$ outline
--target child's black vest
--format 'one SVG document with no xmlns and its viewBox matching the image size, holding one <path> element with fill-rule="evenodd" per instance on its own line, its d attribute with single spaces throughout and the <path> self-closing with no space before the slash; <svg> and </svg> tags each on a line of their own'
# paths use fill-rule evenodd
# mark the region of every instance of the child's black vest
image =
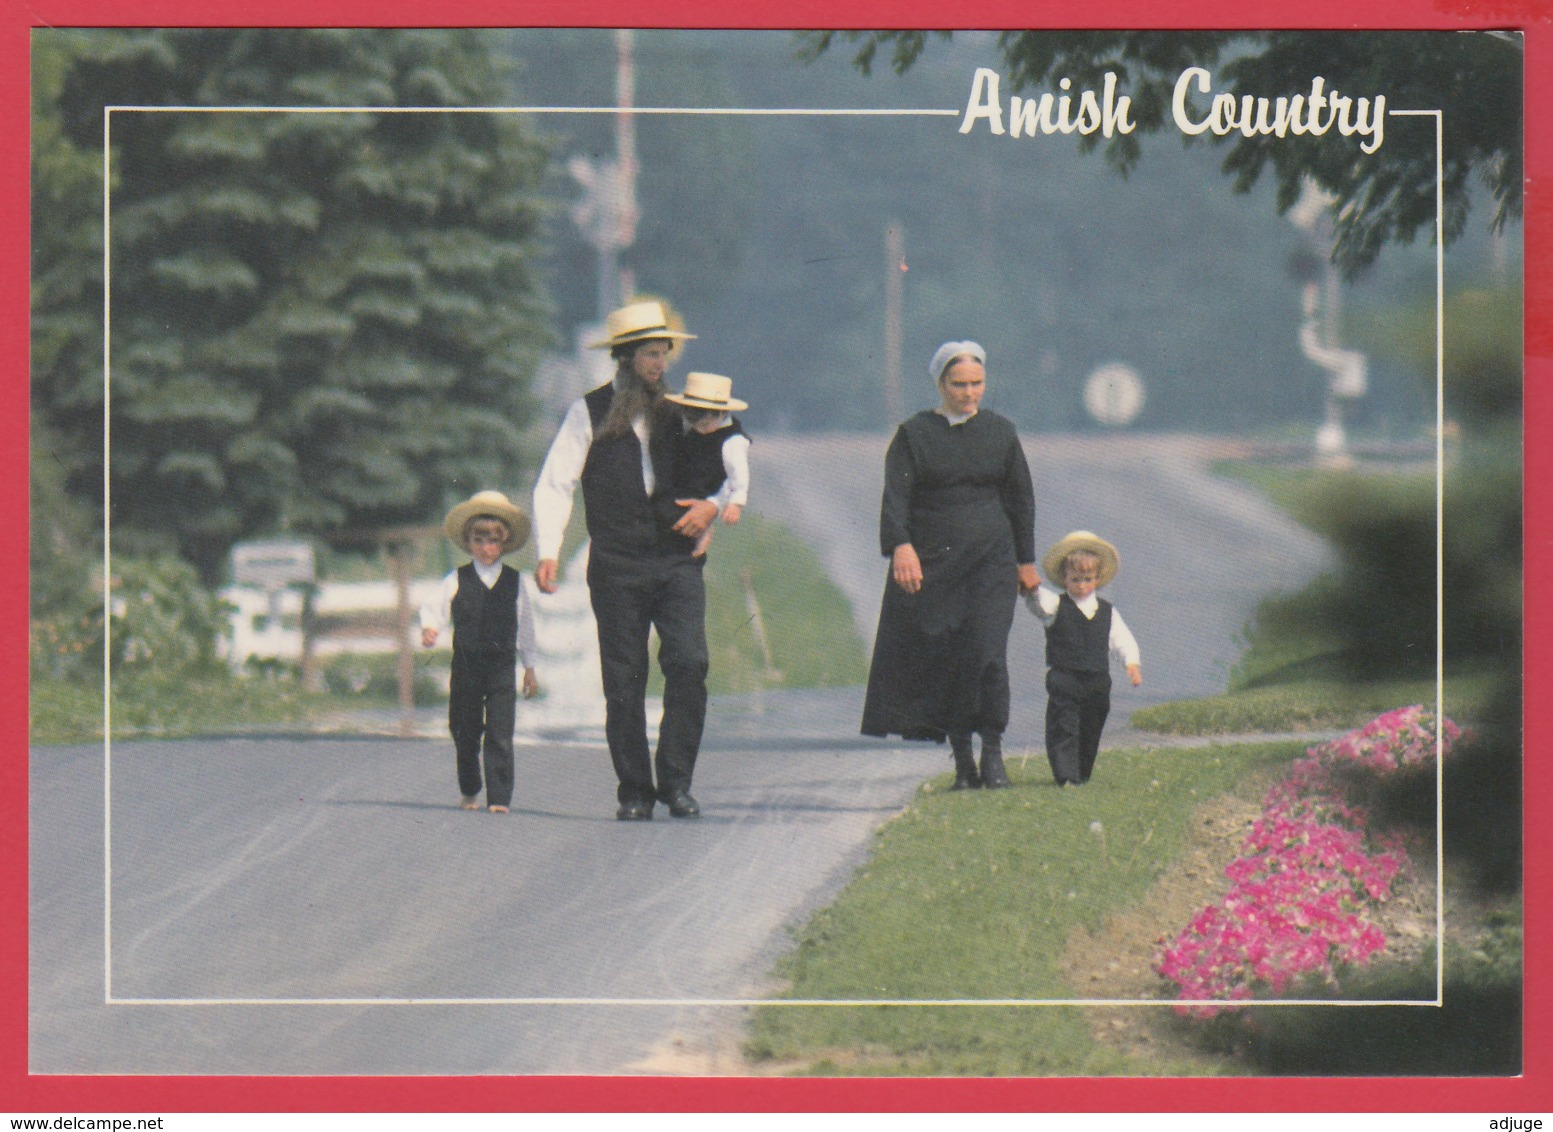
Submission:
<svg viewBox="0 0 1553 1132">
<path fill-rule="evenodd" d="M 1046 663 L 1050 668 L 1082 672 L 1109 672 L 1109 643 L 1113 606 L 1104 599 L 1098 599 L 1098 608 L 1093 618 L 1086 618 L 1067 594 L 1062 593 L 1054 620 L 1046 628 Z"/>
<path fill-rule="evenodd" d="M 452 602 L 451 613 L 454 631 L 454 653 L 488 662 L 510 661 L 516 659 L 518 574 L 512 567 L 503 565 L 495 585 L 488 589 L 471 563 L 460 567 L 458 573 L 458 588 Z"/>
<path fill-rule="evenodd" d="M 722 455 L 723 444 L 734 435 L 744 435 L 740 424 L 735 417 L 730 423 L 708 434 L 703 434 L 691 429 L 685 430 L 681 438 L 680 467 L 680 481 L 681 498 L 707 498 L 716 493 L 726 480 L 726 471 Z"/>
<path fill-rule="evenodd" d="M 628 557 L 664 553 L 690 554 L 695 541 L 671 531 L 685 511 L 674 503 L 680 423 L 665 414 L 650 431 L 649 454 L 656 488 L 649 498 L 643 477 L 641 445 L 633 429 L 623 435 L 600 439 L 598 435 L 615 395 L 612 382 L 591 391 L 583 397 L 595 432 L 581 476 L 588 533 L 596 549 Z"/>
</svg>

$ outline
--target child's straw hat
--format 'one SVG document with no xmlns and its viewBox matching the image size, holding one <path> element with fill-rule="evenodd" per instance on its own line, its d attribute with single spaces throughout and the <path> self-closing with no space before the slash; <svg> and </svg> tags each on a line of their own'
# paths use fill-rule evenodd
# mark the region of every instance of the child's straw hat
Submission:
<svg viewBox="0 0 1553 1132">
<path fill-rule="evenodd" d="M 500 520 L 508 528 L 508 537 L 502 548 L 502 554 L 512 553 L 525 544 L 530 534 L 530 519 L 522 508 L 512 503 L 503 492 L 488 490 L 476 493 L 468 500 L 454 506 L 445 517 L 444 529 L 448 539 L 467 551 L 469 547 L 466 540 L 465 530 L 470 520 L 480 516 L 488 516 Z"/>
<path fill-rule="evenodd" d="M 605 337 L 589 344 L 589 348 L 607 349 L 634 342 L 652 339 L 668 339 L 671 344 L 671 353 L 677 353 L 683 341 L 697 337 L 684 331 L 682 319 L 666 304 L 655 300 L 645 300 L 632 303 L 609 313 L 605 321 Z"/>
<path fill-rule="evenodd" d="M 722 411 L 741 411 L 748 408 L 748 403 L 731 397 L 731 379 L 721 375 L 699 372 L 691 372 L 686 375 L 684 391 L 680 394 L 666 393 L 664 399 L 688 407 Z"/>
<path fill-rule="evenodd" d="M 1048 579 L 1060 585 L 1064 580 L 1064 561 L 1074 551 L 1084 551 L 1093 554 L 1099 561 L 1096 587 L 1106 585 L 1114 578 L 1119 568 L 1119 555 L 1111 543 L 1088 531 L 1070 532 L 1048 550 L 1042 560 L 1042 571 Z"/>
</svg>

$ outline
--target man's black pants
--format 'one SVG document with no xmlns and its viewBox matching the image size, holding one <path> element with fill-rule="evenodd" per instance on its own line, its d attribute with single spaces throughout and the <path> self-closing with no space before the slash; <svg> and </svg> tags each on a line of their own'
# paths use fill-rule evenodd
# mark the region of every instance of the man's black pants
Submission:
<svg viewBox="0 0 1553 1132">
<path fill-rule="evenodd" d="M 1095 764 L 1101 733 L 1109 711 L 1111 680 L 1109 672 L 1085 672 L 1053 668 L 1048 670 L 1046 680 L 1048 696 L 1045 727 L 1046 750 L 1053 775 L 1058 782 L 1084 783 L 1088 780 Z"/>
<path fill-rule="evenodd" d="M 676 555 L 631 558 L 600 551 L 596 545 L 589 554 L 588 583 L 599 637 L 602 682 L 606 701 L 606 734 L 618 781 L 617 800 L 651 803 L 690 787 L 705 720 L 709 661 L 705 629 L 704 558 Z M 648 642 L 651 627 L 657 628 L 660 644 L 658 658 L 664 677 L 664 708 L 655 759 L 650 759 L 646 733 L 645 700 L 649 667 Z"/>
</svg>

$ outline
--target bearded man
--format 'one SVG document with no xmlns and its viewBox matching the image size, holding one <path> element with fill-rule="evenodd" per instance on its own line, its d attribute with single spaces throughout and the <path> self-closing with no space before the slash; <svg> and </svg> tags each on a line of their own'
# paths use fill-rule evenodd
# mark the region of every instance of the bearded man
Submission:
<svg viewBox="0 0 1553 1132">
<path fill-rule="evenodd" d="M 546 458 L 533 495 L 538 563 L 534 577 L 542 593 L 556 592 L 559 550 L 579 482 L 582 488 L 590 543 L 587 578 L 598 633 L 608 743 L 617 778 L 618 820 L 650 821 L 656 802 L 664 802 L 673 818 L 695 818 L 701 810 L 689 790 L 705 721 L 708 656 L 705 629 L 704 559 L 696 554 L 697 539 L 719 515 L 718 499 L 676 499 L 677 463 L 683 426 L 676 406 L 664 400 L 664 374 L 685 340 L 696 337 L 672 326 L 664 304 L 645 300 L 609 313 L 605 338 L 590 346 L 609 349 L 618 367 L 612 380 L 571 404 Z M 655 626 L 660 639 L 659 663 L 664 675 L 663 714 L 655 757 L 649 758 L 645 716 L 649 631 Z"/>
</svg>

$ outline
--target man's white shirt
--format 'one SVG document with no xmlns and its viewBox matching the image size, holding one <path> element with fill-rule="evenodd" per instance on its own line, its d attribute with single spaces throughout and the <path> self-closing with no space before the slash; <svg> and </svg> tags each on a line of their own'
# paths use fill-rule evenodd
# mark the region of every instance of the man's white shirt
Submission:
<svg viewBox="0 0 1553 1132">
<path fill-rule="evenodd" d="M 541 560 L 558 558 L 563 537 L 572 512 L 574 495 L 593 440 L 592 420 L 585 400 L 580 398 L 569 407 L 547 454 L 533 492 L 534 525 L 537 557 Z M 650 433 L 644 415 L 632 420 L 632 427 L 640 443 L 644 487 L 650 497 L 657 485 L 649 452 Z M 743 502 L 732 498 L 732 475 L 710 500 L 721 510 L 730 502 Z M 744 476 L 746 493 L 748 475 L 746 462 Z M 748 438 L 735 437 L 744 441 L 747 453 Z M 725 443 L 725 470 L 727 458 Z"/>
</svg>

